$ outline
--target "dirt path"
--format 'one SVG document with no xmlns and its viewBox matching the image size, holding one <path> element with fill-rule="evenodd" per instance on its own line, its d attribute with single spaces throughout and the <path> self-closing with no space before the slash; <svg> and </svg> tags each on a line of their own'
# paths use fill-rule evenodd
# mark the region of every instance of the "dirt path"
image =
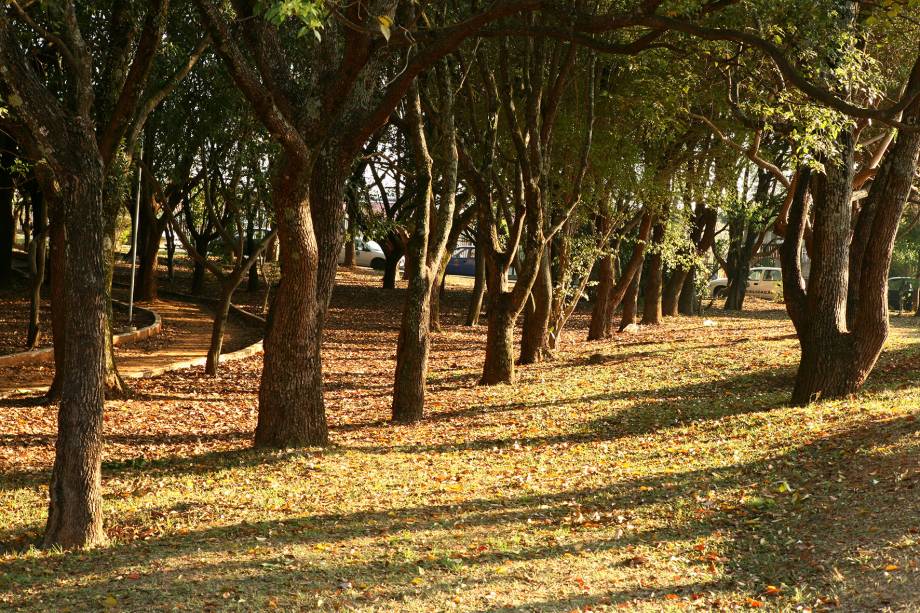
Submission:
<svg viewBox="0 0 920 613">
<path fill-rule="evenodd" d="M 205 356 L 210 341 L 212 312 L 202 304 L 160 300 L 142 305 L 159 313 L 163 323 L 160 334 L 148 339 L 116 348 L 116 359 L 120 373 L 127 378 L 136 378 L 147 372 Z M 54 370 L 53 364 L 35 364 L 23 366 L 0 368 L 0 398 L 29 396 L 45 391 L 53 378 Z M 242 323 L 231 317 L 227 325 L 223 348 L 224 353 L 235 351 L 259 340 L 259 331 Z"/>
</svg>

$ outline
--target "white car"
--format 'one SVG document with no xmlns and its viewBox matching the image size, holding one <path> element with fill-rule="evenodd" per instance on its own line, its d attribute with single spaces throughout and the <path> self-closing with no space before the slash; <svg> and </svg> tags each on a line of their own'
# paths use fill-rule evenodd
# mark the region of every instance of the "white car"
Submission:
<svg viewBox="0 0 920 613">
<path fill-rule="evenodd" d="M 360 238 L 354 240 L 355 250 L 355 263 L 357 266 L 368 267 L 378 270 L 382 270 L 385 268 L 386 260 L 385 254 L 379 244 L 374 241 L 366 241 Z M 339 254 L 338 263 L 344 265 L 345 257 L 345 247 L 344 244 Z"/>
<path fill-rule="evenodd" d="M 770 267 L 756 267 L 750 269 L 747 284 L 747 295 L 767 299 L 773 299 L 782 293 L 782 272 L 780 268 Z M 708 286 L 710 294 L 713 298 L 721 298 L 726 295 L 728 284 L 728 278 L 718 278 L 711 281 Z"/>
</svg>

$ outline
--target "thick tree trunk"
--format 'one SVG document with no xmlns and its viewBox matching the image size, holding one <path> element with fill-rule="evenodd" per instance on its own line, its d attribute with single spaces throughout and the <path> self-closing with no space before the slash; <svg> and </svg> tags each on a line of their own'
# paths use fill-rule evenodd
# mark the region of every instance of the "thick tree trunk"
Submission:
<svg viewBox="0 0 920 613">
<path fill-rule="evenodd" d="M 653 236 L 653 241 L 655 248 L 648 260 L 647 267 L 647 278 L 645 286 L 642 325 L 657 325 L 661 323 L 662 315 L 662 287 L 663 265 L 661 250 L 665 232 L 664 224 L 659 223 L 654 227 Z"/>
<path fill-rule="evenodd" d="M 636 323 L 636 318 L 638 310 L 638 298 L 640 290 L 642 272 L 641 267 L 635 274 L 627 289 L 627 291 L 623 299 L 623 309 L 619 327 L 619 331 L 622 332 L 629 326 Z"/>
<path fill-rule="evenodd" d="M 524 365 L 542 362 L 548 355 L 547 348 L 548 344 L 547 339 L 552 303 L 552 278 L 551 278 L 549 249 L 547 247 L 543 253 L 535 281 L 525 307 L 519 363 Z"/>
<path fill-rule="evenodd" d="M 152 301 L 157 299 L 157 274 L 159 245 L 164 227 L 155 220 L 147 219 L 146 215 L 142 213 L 140 222 L 143 229 L 139 233 L 139 265 L 137 273 L 137 282 L 135 299 L 139 301 Z"/>
<path fill-rule="evenodd" d="M 589 327 L 588 340 L 599 340 L 605 337 L 608 318 L 607 309 L 614 283 L 614 254 L 606 254 L 600 259 L 599 277 Z"/>
<path fill-rule="evenodd" d="M 388 251 L 385 255 L 385 265 L 383 279 L 383 289 L 395 289 L 398 271 L 398 265 L 404 254 L 404 250 L 395 248 Z"/>
<path fill-rule="evenodd" d="M 513 345 L 515 314 L 513 309 L 511 292 L 498 291 L 496 287 L 496 291 L 489 291 L 488 318 L 488 326 L 486 346 L 486 354 L 482 377 L 479 383 L 483 385 L 492 385 L 504 383 L 512 383 L 514 379 L 514 368 Z"/>
<path fill-rule="evenodd" d="M 102 519 L 101 471 L 103 406 L 105 395 L 105 367 L 107 336 L 107 276 L 105 255 L 110 249 L 102 220 L 106 215 L 103 199 L 103 174 L 101 160 L 88 156 L 80 161 L 84 166 L 71 176 L 55 176 L 65 210 L 66 254 L 64 258 L 63 289 L 66 323 L 63 374 L 55 456 L 51 479 L 49 511 L 44 541 L 45 547 L 58 546 L 66 548 L 96 545 L 105 541 Z"/>
<path fill-rule="evenodd" d="M 399 423 L 413 423 L 421 420 L 423 415 L 427 373 L 427 365 L 430 346 L 430 324 L 431 292 L 437 293 L 437 289 L 432 282 L 431 275 L 425 263 L 421 262 L 411 273 L 398 341 L 392 410 L 392 421 Z"/>
<path fill-rule="evenodd" d="M 689 272 L 685 279 L 679 296 L 678 305 L 678 311 L 680 315 L 693 316 L 698 314 L 698 301 L 696 283 L 697 270 L 693 267 Z"/>
<path fill-rule="evenodd" d="M 747 289 L 747 282 L 750 271 L 750 262 L 756 238 L 752 228 L 748 228 L 744 242 L 738 246 L 734 252 L 730 251 L 728 261 L 730 268 L 729 272 L 730 281 L 727 288 L 726 301 L 724 305 L 724 310 L 731 311 L 742 311 Z"/>
<path fill-rule="evenodd" d="M 690 271 L 682 267 L 677 267 L 671 274 L 666 284 L 662 294 L 662 312 L 663 316 L 673 317 L 678 315 L 680 311 L 679 306 L 680 298 Z"/>
<path fill-rule="evenodd" d="M 273 198 L 279 231 L 281 278 L 269 316 L 268 329 L 264 344 L 264 363 L 259 392 L 259 414 L 255 437 L 255 446 L 284 447 L 328 444 L 328 435 L 322 385 L 321 347 L 323 326 L 334 282 L 341 237 L 342 200 L 348 165 L 333 155 L 327 159 L 320 159 L 314 164 L 285 156 L 274 179 Z"/>
</svg>

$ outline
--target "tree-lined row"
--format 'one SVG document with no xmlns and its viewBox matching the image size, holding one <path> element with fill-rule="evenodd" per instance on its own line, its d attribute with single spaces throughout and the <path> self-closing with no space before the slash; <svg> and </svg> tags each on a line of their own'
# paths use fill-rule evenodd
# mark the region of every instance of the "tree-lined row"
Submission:
<svg viewBox="0 0 920 613">
<path fill-rule="evenodd" d="M 56 373 L 61 415 L 45 543 L 68 546 L 102 542 L 100 473 L 103 397 L 122 389 L 112 355 L 110 298 L 119 217 L 140 199 L 140 296 L 153 297 L 160 237 L 169 229 L 199 268 L 218 277 L 222 299 L 207 370 L 215 371 L 223 319 L 233 291 L 273 239 L 279 243 L 280 282 L 273 293 L 260 387 L 256 446 L 282 447 L 328 443 L 319 348 L 345 230 L 379 235 L 388 251 L 385 283 L 395 282 L 396 262 L 405 254 L 408 285 L 397 350 L 392 419 L 403 423 L 423 419 L 429 336 L 438 324 L 438 298 L 448 257 L 464 231 L 474 238 L 481 267 L 469 321 L 475 324 L 485 292 L 487 342 L 482 384 L 512 383 L 515 365 L 543 360 L 562 342 L 564 326 L 587 287 L 595 294 L 589 338 L 600 339 L 620 328 L 637 320 L 654 325 L 665 315 L 696 312 L 706 253 L 722 259 L 731 279 L 726 307 L 741 308 L 751 259 L 772 230 L 781 240 L 784 300 L 803 345 L 793 401 L 850 394 L 866 380 L 887 336 L 886 281 L 899 221 L 916 183 L 920 114 L 920 65 L 915 24 L 895 11 L 830 0 L 804 8 L 793 2 L 598 3 L 501 0 L 491 3 L 309 0 L 156 2 L 73 3 L 11 3 L 0 15 L 0 70 L 4 107 L 2 126 L 35 179 L 49 223 Z M 215 239 L 228 251 L 224 261 L 207 255 Z M 522 341 L 517 361 L 512 339 L 522 319 Z M 801 271 L 802 251 L 811 257 L 807 286 Z"/>
</svg>

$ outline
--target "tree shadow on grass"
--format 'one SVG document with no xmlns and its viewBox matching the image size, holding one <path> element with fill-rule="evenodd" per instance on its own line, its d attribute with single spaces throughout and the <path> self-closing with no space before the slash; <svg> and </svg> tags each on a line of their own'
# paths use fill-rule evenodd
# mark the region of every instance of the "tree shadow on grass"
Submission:
<svg viewBox="0 0 920 613">
<path fill-rule="evenodd" d="M 815 594 L 834 595 L 848 610 L 867 610 L 867 602 L 894 608 L 915 605 L 919 581 L 913 573 L 885 582 L 882 566 L 892 558 L 859 560 L 858 551 L 880 551 L 918 526 L 920 511 L 914 502 L 920 482 L 917 435 L 920 425 L 913 416 L 858 426 L 764 459 L 619 481 L 606 486 L 465 500 L 455 504 L 431 504 L 240 523 L 113 545 L 99 550 L 45 558 L 13 558 L 0 564 L 0 590 L 14 591 L 8 602 L 14 607 L 94 606 L 103 594 L 114 594 L 125 609 L 140 609 L 156 603 L 187 601 L 200 608 L 210 599 L 249 597 L 246 608 L 259 608 L 266 603 L 250 600 L 260 594 L 277 598 L 282 605 L 296 594 L 320 594 L 355 605 L 392 605 L 423 594 L 413 581 L 424 568 L 428 603 L 440 603 L 467 582 L 485 582 L 498 591 L 511 584 L 533 586 L 542 562 L 590 553 L 623 570 L 614 586 L 595 585 L 589 595 L 574 587 L 565 596 L 526 603 L 519 610 L 568 610 L 581 604 L 624 603 L 669 591 L 681 597 L 717 588 L 757 595 L 767 584 L 803 586 Z M 642 588 L 639 576 L 667 568 L 667 561 L 653 561 L 632 575 L 624 565 L 638 547 L 653 547 L 668 541 L 686 549 L 684 555 L 699 565 L 699 578 Z M 673 513 L 656 527 L 619 533 L 610 523 L 577 529 L 568 522 L 574 511 L 625 509 L 634 514 L 659 512 L 663 505 Z M 472 529 L 491 527 L 506 538 L 527 534 L 535 537 L 500 550 L 472 548 L 466 537 Z M 692 544 L 710 538 L 722 561 L 717 575 L 705 573 L 708 563 Z M 402 559 L 380 543 L 392 539 L 418 539 L 417 553 Z M 475 568 L 506 563 L 526 563 L 529 576 L 476 572 Z M 288 553 L 291 546 L 322 546 L 324 564 Z M 367 547 L 368 539 L 378 543 L 368 556 L 347 557 L 350 547 Z M 697 492 L 732 492 L 727 498 L 712 506 Z M 567 526 L 572 537 L 562 542 L 541 538 Z M 188 504 L 159 510 L 171 516 L 189 511 Z M 756 505 L 743 504 L 742 493 L 769 501 Z M 365 595 L 342 584 L 374 586 Z M 453 564 L 445 552 L 453 549 L 465 551 Z M 119 580 L 136 567 L 144 571 L 129 581 Z M 109 519 L 116 523 L 130 523 L 135 519 L 129 515 Z M 443 556 L 424 557 L 422 551 L 437 549 Z M 775 484 L 785 483 L 792 489 L 778 494 Z M 916 547 L 901 551 L 906 558 L 917 553 Z M 179 564 L 162 564 L 173 558 L 185 559 Z M 11 533 L 0 533 L 0 541 L 9 541 Z M 484 601 L 482 611 L 495 608 Z"/>
</svg>

